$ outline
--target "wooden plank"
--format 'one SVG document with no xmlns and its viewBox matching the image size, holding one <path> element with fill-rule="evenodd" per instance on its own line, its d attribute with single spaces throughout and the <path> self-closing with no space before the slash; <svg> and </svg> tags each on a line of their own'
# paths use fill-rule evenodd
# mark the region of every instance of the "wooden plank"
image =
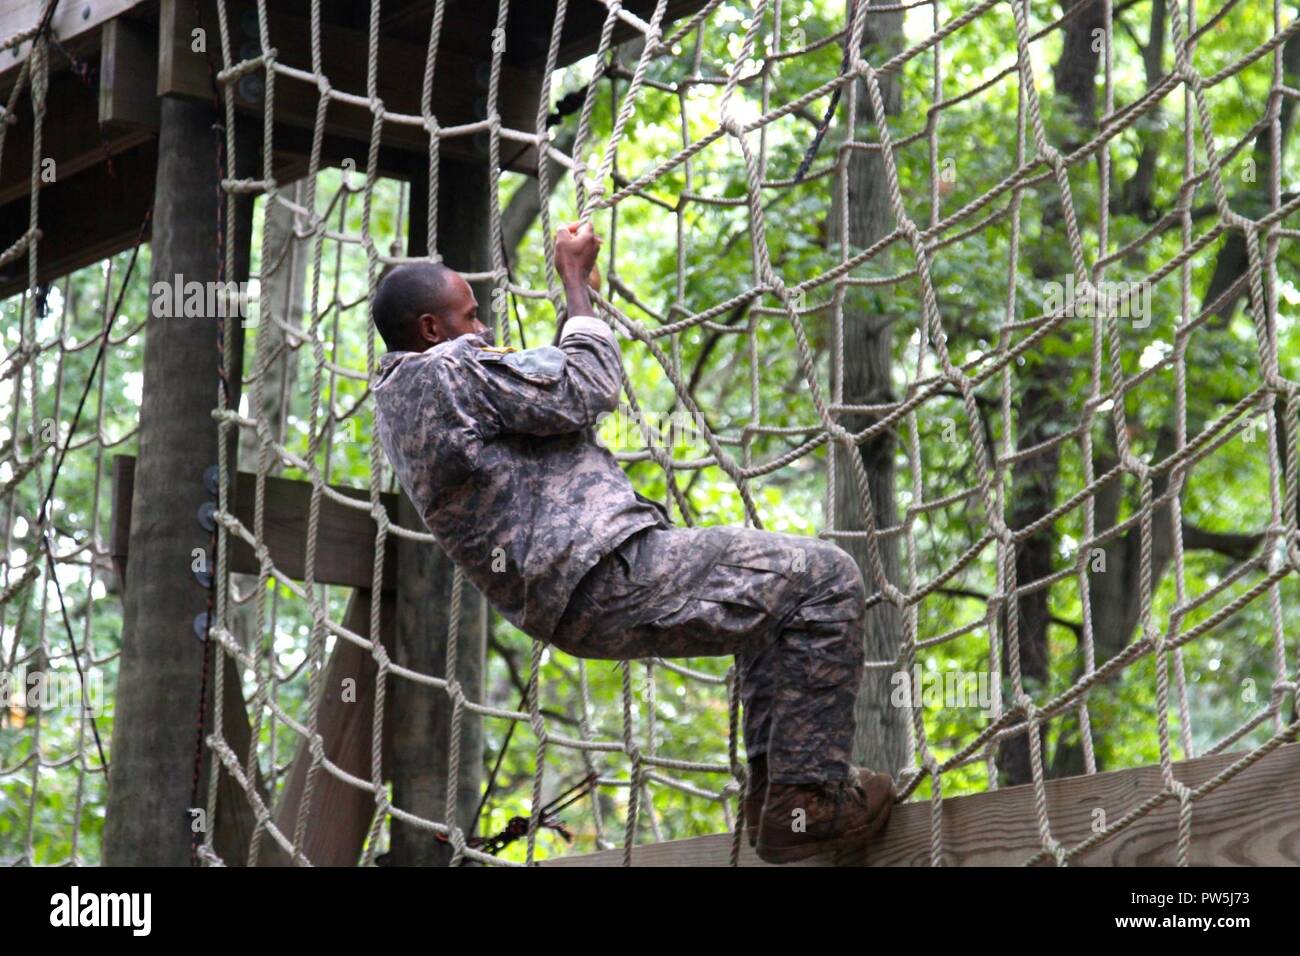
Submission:
<svg viewBox="0 0 1300 956">
<path fill-rule="evenodd" d="M 273 161 L 276 181 L 283 184 L 303 178 L 308 172 L 312 137 L 310 130 L 277 122 L 273 135 Z M 326 134 L 322 139 L 321 156 L 322 167 L 339 167 L 349 164 L 364 176 L 367 160 L 367 145 L 357 140 L 335 134 Z M 380 146 L 377 162 L 378 176 L 406 180 L 428 168 L 427 155 L 391 146 Z M 237 137 L 261 142 L 261 119 L 250 114 L 237 116 Z"/>
<path fill-rule="evenodd" d="M 54 34 L 65 47 L 78 54 L 84 51 L 93 39 L 93 34 L 106 22 L 142 4 L 146 0 L 63 0 L 55 10 L 51 24 Z M 45 0 L 6 0 L 0 7 L 0 43 L 39 24 L 45 5 Z M 21 66 L 31 52 L 31 41 L 26 41 L 12 49 L 0 51 L 0 93 L 8 92 Z"/>
<path fill-rule="evenodd" d="M 371 584 L 376 526 L 370 515 L 322 496 L 317 536 L 316 583 L 368 588 Z M 311 493 L 311 482 L 269 476 L 266 480 L 263 540 L 277 568 L 292 579 L 302 580 L 305 573 L 306 532 Z M 134 477 L 135 458 L 123 455 L 113 457 L 113 515 L 110 525 L 110 553 L 115 561 L 127 562 L 129 549 L 130 506 Z M 253 528 L 256 474 L 240 472 L 235 483 L 234 514 L 247 528 Z M 257 574 L 260 567 L 252 550 L 243 540 L 232 539 L 231 570 L 237 573 Z M 396 535 L 386 539 L 384 591 L 391 591 L 396 559 Z M 368 501 L 370 493 L 365 489 L 333 484 L 332 489 L 357 500 Z M 381 501 L 395 522 L 398 508 L 396 494 L 383 493 Z"/>
<path fill-rule="evenodd" d="M 344 771 L 365 780 L 371 779 L 373 735 L 378 666 L 373 655 L 350 641 L 339 640 L 331 653 L 323 683 L 317 729 L 323 740 L 324 757 Z M 373 794 L 338 779 L 322 767 L 315 770 L 314 786 L 302 843 L 298 848 L 305 859 L 315 866 L 354 866 L 358 862 L 376 810 Z M 310 742 L 304 738 L 299 742 L 275 812 L 276 826 L 292 840 L 296 831 L 312 763 Z M 361 589 L 352 592 L 342 624 L 350 630 L 369 639 L 372 591 Z M 379 640 L 391 656 L 396 645 L 394 596 L 386 593 L 381 603 Z M 391 763 L 392 738 L 396 729 L 390 697 L 381 740 L 381 776 L 387 780 Z M 262 840 L 258 866 L 288 866 L 294 861 L 269 835 Z M 245 865 L 247 841 L 244 855 L 224 858 L 228 865 Z M 346 688 L 353 692 L 345 698 Z"/>
<path fill-rule="evenodd" d="M 192 52 L 191 33 L 198 25 L 191 0 L 161 0 L 158 94 L 211 99 L 212 81 L 207 53 Z M 433 109 L 442 127 L 472 123 L 486 116 L 486 85 L 480 83 L 481 62 L 462 53 L 454 31 L 449 31 L 450 43 L 438 53 Z M 380 37 L 378 94 L 388 112 L 419 115 L 427 40 Z M 367 93 L 367 33 L 324 23 L 321 29 L 321 68 L 334 90 L 365 97 Z M 534 129 L 540 77 L 536 72 L 507 67 L 502 74 L 498 109 L 505 127 Z M 310 21 L 273 10 L 269 16 L 269 40 L 281 64 L 303 70 L 311 70 Z M 306 129 L 314 127 L 320 93 L 315 85 L 279 74 L 275 83 L 275 121 Z M 332 101 L 326 114 L 325 131 L 368 143 L 374 120 L 367 107 Z M 428 135 L 424 128 L 388 122 L 383 127 L 381 143 L 428 155 Z M 247 0 L 234 0 L 227 5 L 232 37 L 242 59 L 252 57 L 259 48 L 257 38 L 242 31 L 243 14 L 256 6 Z M 242 78 L 236 89 L 236 106 L 241 112 L 261 114 L 264 103 L 264 73 L 260 72 Z M 478 135 L 443 139 L 440 148 L 445 154 L 480 160 L 486 153 L 486 139 Z M 202 24 L 214 64 L 220 62 L 216 9 L 210 0 L 203 0 Z M 527 150 L 515 160 L 515 167 L 535 168 L 535 151 Z M 502 146 L 503 161 L 515 157 L 521 147 L 507 143 Z"/>
<path fill-rule="evenodd" d="M 216 812 L 210 824 L 215 828 L 214 850 L 224 861 L 245 860 L 256 824 L 256 814 L 246 792 L 223 764 L 219 776 Z M 223 671 L 222 730 L 225 741 L 236 754 L 244 755 L 248 753 L 252 736 L 247 706 L 243 696 L 241 680 L 241 667 L 230 654 L 220 653 Z M 214 728 L 215 666 L 211 673 L 208 696 L 207 727 Z M 255 769 L 255 788 L 264 801 L 269 799 L 266 782 L 259 764 Z"/>
<path fill-rule="evenodd" d="M 96 128 L 97 110 L 93 95 L 83 90 L 80 95 L 90 104 L 82 122 L 46 125 L 46 139 L 55 130 L 54 143 L 67 141 L 68 146 L 54 146 L 55 156 L 82 157 L 58 164 L 58 179 L 40 190 L 39 225 L 43 233 L 38 258 L 38 282 L 47 282 L 132 247 L 153 197 L 157 160 L 156 142 L 145 129 L 122 133 L 110 143 L 114 150 L 112 172 L 108 168 Z M 4 152 L 4 174 L 0 178 L 0 192 L 8 199 L 0 205 L 0 249 L 6 249 L 24 233 L 29 220 L 29 172 L 11 173 L 11 157 L 25 157 L 20 168 L 30 170 L 31 143 L 19 149 L 23 126 L 11 128 Z M 310 136 L 305 130 L 278 126 L 276 142 L 286 148 L 275 153 L 275 174 L 279 182 L 289 182 L 305 173 Z M 427 159 L 386 147 L 379 155 L 380 175 L 407 178 Z M 321 157 L 327 165 L 338 165 L 352 157 L 364 169 L 364 149 L 341 137 L 326 136 Z M 0 301 L 27 288 L 28 264 L 24 255 L 0 268 Z M 239 118 L 241 142 L 253 142 L 260 134 L 260 125 L 254 117 Z M 79 172 L 71 171 L 87 163 L 92 164 Z"/>
<path fill-rule="evenodd" d="M 1300 864 L 1300 801 L 1295 798 L 1300 779 L 1300 743 L 1287 743 L 1194 803 L 1189 863 L 1194 866 L 1271 866 Z M 952 866 L 1020 866 L 1040 850 L 1032 784 L 943 800 L 944 865 Z M 1048 813 L 1054 837 L 1069 849 L 1090 837 L 1100 810 L 1109 825 L 1162 789 L 1160 768 L 1150 766 L 1052 781 L 1046 784 Z M 1178 801 L 1173 797 L 1131 826 L 1071 862 L 1074 866 L 1171 866 L 1177 861 Z M 928 801 L 914 801 L 895 807 L 889 823 L 869 859 L 869 866 L 927 866 L 930 862 L 931 809 Z M 724 866 L 728 864 L 732 835 L 719 834 L 634 848 L 634 866 Z M 1175 778 L 1196 788 L 1243 756 L 1239 753 L 1199 758 L 1174 764 Z M 543 865 L 570 866 L 621 866 L 621 849 L 549 859 Z M 767 866 L 743 840 L 740 866 Z M 810 866 L 827 865 L 816 858 L 791 865 Z"/>
<path fill-rule="evenodd" d="M 103 28 L 101 41 L 99 85 L 99 121 L 106 133 L 144 130 L 156 135 L 159 122 L 159 101 L 155 92 L 158 50 L 157 29 L 149 24 L 119 18 L 107 22 Z"/>
<path fill-rule="evenodd" d="M 504 60 L 509 65 L 536 70 L 545 65 L 557 5 L 556 0 L 530 0 L 526 3 L 511 3 L 507 18 Z M 492 32 L 497 22 L 497 5 L 479 0 L 449 0 L 446 7 L 444 37 L 456 26 L 457 44 L 470 55 L 483 59 L 489 58 Z M 602 2 L 568 3 L 556 67 L 567 66 L 595 52 L 608 10 Z M 433 0 L 425 0 L 394 11 L 386 6 L 381 18 L 381 30 L 385 35 L 408 36 L 427 42 L 434 5 Z M 670 24 L 697 12 L 708 0 L 669 0 L 662 26 L 665 34 L 671 33 Z M 623 0 L 623 9 L 649 23 L 656 6 L 656 0 Z M 639 30 L 620 19 L 614 28 L 611 43 L 618 45 L 638 35 Z"/>
<path fill-rule="evenodd" d="M 151 140 L 113 157 L 113 175 L 103 162 L 76 175 L 66 176 L 40 190 L 39 226 L 43 233 L 38 250 L 38 282 L 47 282 L 133 246 L 153 198 L 158 148 Z M 0 207 L 0 249 L 6 249 L 26 231 L 29 219 L 29 197 L 23 195 Z M 20 256 L 0 269 L 0 300 L 28 288 L 28 257 Z"/>
<path fill-rule="evenodd" d="M 521 67 L 538 68 L 544 67 L 555 15 L 556 0 L 512 6 L 507 27 L 507 60 Z M 556 67 L 564 67 L 595 53 L 608 9 L 602 2 L 568 4 Z M 708 0 L 669 0 L 661 27 L 665 36 L 671 34 L 673 22 L 690 16 L 705 6 Z M 648 23 L 657 5 L 656 0 L 624 0 L 622 7 Z M 620 19 L 614 27 L 610 44 L 615 46 L 644 34 Z M 495 15 L 495 5 L 483 5 L 489 7 Z"/>
<path fill-rule="evenodd" d="M 377 527 L 369 514 L 322 497 L 317 535 L 315 578 L 318 583 L 365 587 L 373 583 L 374 543 Z M 280 572 L 300 581 L 305 576 L 307 521 L 312 490 L 309 482 L 269 476 L 266 481 L 263 540 Z M 248 528 L 253 528 L 256 488 L 254 475 L 243 473 L 236 483 L 235 513 Z M 241 540 L 236 540 L 231 550 L 232 570 L 255 575 L 260 568 L 251 548 Z M 389 535 L 386 546 L 384 591 L 391 590 L 396 558 L 397 538 Z M 369 491 L 362 489 L 336 485 L 331 487 L 349 497 L 369 501 Z M 396 495 L 386 494 L 380 498 L 392 518 L 397 508 Z"/>
</svg>

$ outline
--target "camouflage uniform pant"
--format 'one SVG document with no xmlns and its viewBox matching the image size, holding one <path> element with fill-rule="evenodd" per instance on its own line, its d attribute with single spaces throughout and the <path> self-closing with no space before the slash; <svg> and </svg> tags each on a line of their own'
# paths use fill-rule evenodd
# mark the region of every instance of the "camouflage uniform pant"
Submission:
<svg viewBox="0 0 1300 956">
<path fill-rule="evenodd" d="M 569 654 L 590 659 L 623 660 L 650 657 L 736 656 L 744 714 L 744 737 L 749 759 L 767 753 L 769 778 L 780 783 L 832 782 L 849 776 L 854 704 L 863 674 L 865 595 L 861 573 L 850 555 L 824 540 L 740 528 L 652 528 L 638 532 L 599 562 L 578 586 L 550 643 Z"/>
</svg>

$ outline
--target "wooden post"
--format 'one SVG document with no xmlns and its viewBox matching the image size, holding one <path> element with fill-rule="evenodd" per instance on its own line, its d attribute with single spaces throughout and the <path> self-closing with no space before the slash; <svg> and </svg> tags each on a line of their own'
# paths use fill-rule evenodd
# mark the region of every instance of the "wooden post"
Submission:
<svg viewBox="0 0 1300 956">
<path fill-rule="evenodd" d="M 103 852 L 105 865 L 185 865 L 190 861 L 192 788 L 195 769 L 198 706 L 205 645 L 196 634 L 195 619 L 206 609 L 208 594 L 192 572 L 196 550 L 209 551 L 210 535 L 199 523 L 199 507 L 211 498 L 203 483 L 203 471 L 217 460 L 217 424 L 210 414 L 217 401 L 217 325 L 212 317 L 151 317 L 147 321 L 138 460 L 134 487 L 122 641 Z M 153 218 L 151 283 L 216 280 L 219 255 L 217 217 L 216 111 L 209 104 L 168 97 L 162 104 Z M 233 225 L 240 254 L 232 280 L 246 279 L 252 204 L 245 200 Z M 221 666 L 224 655 L 214 647 L 210 666 Z"/>
<path fill-rule="evenodd" d="M 151 24 L 119 17 L 104 23 L 101 39 L 98 117 L 101 130 L 143 130 L 156 135 L 159 119 L 160 101 L 155 92 L 158 51 L 157 29 Z"/>
<path fill-rule="evenodd" d="M 377 667 L 372 654 L 348 641 L 338 640 L 327 665 L 318 723 L 327 759 L 355 776 L 369 780 Z M 342 625 L 363 636 L 369 637 L 375 524 L 367 513 L 341 507 L 325 499 L 318 515 L 317 542 L 324 560 L 317 564 L 317 581 L 354 587 Z M 376 806 L 372 794 L 318 770 L 304 838 L 298 848 L 313 865 L 353 865 L 358 861 Z M 290 576 L 302 577 L 311 490 L 310 482 L 268 477 L 264 497 L 265 544 L 275 565 Z M 219 794 L 214 844 L 227 866 L 247 863 L 257 817 L 238 783 L 224 772 Z M 129 566 L 129 536 L 136 460 L 130 456 L 114 456 L 109 552 L 123 590 Z M 308 740 L 301 740 L 275 811 L 276 824 L 283 833 L 295 834 L 312 757 Z M 229 655 L 225 655 L 224 737 L 236 754 L 247 755 L 250 737 L 246 706 L 239 692 L 240 672 Z M 254 521 L 254 473 L 240 472 L 232 512 L 247 527 Z M 382 589 L 380 640 L 391 656 L 394 647 L 395 595 L 391 585 Z M 257 863 L 264 866 L 288 865 L 292 860 L 273 839 L 263 837 Z M 256 556 L 247 548 L 233 550 L 230 565 L 233 573 L 254 574 L 259 566 Z M 386 721 L 382 766 L 388 767 L 393 721 Z M 368 499 L 367 490 L 334 484 L 333 489 L 352 497 Z M 390 537 L 384 582 L 391 582 L 396 558 Z M 393 517 L 397 515 L 397 497 L 384 493 L 380 499 Z M 256 784 L 264 800 L 269 797 L 261 777 Z"/>
<path fill-rule="evenodd" d="M 447 693 L 397 678 L 392 682 L 393 764 L 394 805 L 429 819 L 446 820 L 446 794 L 452 709 Z M 439 547 L 401 540 L 397 547 L 397 663 L 444 678 L 454 566 Z M 490 181 L 486 165 L 443 160 L 439 171 L 438 248 L 449 266 L 470 272 L 490 267 L 488 200 Z M 469 699 L 482 702 L 487 619 L 479 593 L 467 581 L 464 586 L 455 676 Z M 469 834 L 482 785 L 483 728 L 481 719 L 467 713 L 463 715 L 457 802 L 459 824 Z M 437 841 L 431 832 L 393 820 L 390 858 L 392 865 L 446 865 L 450 860 L 450 845 Z M 427 179 L 420 175 L 412 182 L 407 255 L 421 255 L 427 250 Z M 401 525 L 424 530 L 423 520 L 404 494 L 398 511 Z M 489 288 L 477 287 L 481 315 L 489 315 Z"/>
</svg>

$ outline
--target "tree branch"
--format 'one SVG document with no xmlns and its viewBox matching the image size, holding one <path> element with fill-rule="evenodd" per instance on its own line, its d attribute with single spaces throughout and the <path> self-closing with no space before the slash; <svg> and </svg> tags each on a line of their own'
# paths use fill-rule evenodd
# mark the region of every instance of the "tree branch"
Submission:
<svg viewBox="0 0 1300 956">
<path fill-rule="evenodd" d="M 990 600 L 990 595 L 971 589 L 955 587 L 945 587 L 938 589 L 938 593 L 950 596 L 980 600 L 986 603 Z M 1082 635 L 1082 624 L 1056 616 L 1049 616 L 1049 622 L 1071 630 L 1077 637 Z"/>
<path fill-rule="evenodd" d="M 1236 533 L 1214 532 L 1184 520 L 1182 524 L 1182 532 L 1184 547 L 1188 549 L 1212 551 L 1239 560 L 1245 560 L 1253 556 L 1263 542 L 1265 536 L 1261 533 Z"/>
<path fill-rule="evenodd" d="M 526 701 L 527 697 L 528 682 L 524 680 L 516 665 L 515 657 L 510 650 L 494 636 L 489 635 L 489 647 L 497 653 L 505 662 L 511 683 L 522 699 Z M 547 708 L 540 708 L 540 713 L 559 722 L 575 727 L 579 726 L 579 722 L 568 714 Z"/>
</svg>

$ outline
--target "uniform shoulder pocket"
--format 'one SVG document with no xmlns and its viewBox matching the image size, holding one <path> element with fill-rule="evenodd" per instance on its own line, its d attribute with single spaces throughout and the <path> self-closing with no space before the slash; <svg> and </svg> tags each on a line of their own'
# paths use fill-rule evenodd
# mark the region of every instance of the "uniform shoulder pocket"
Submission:
<svg viewBox="0 0 1300 956">
<path fill-rule="evenodd" d="M 554 385 L 562 379 L 568 357 L 564 351 L 554 346 L 543 346 L 520 351 L 502 352 L 482 348 L 474 354 L 476 359 L 488 367 L 540 386 Z"/>
</svg>

